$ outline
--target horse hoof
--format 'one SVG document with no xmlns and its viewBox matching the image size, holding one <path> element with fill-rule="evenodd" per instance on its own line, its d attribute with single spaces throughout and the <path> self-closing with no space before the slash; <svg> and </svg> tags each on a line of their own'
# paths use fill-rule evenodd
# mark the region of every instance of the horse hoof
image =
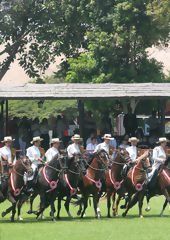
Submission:
<svg viewBox="0 0 170 240">
<path fill-rule="evenodd" d="M 148 207 L 144 210 L 147 212 L 148 212 L 152 209 L 149 207 Z"/>
<path fill-rule="evenodd" d="M 143 215 L 140 215 L 141 220 L 143 217 Z"/>
<path fill-rule="evenodd" d="M 31 214 L 32 212 L 33 211 L 29 210 L 28 209 L 27 214 Z"/>
<path fill-rule="evenodd" d="M 106 217 L 111 218 L 111 216 L 109 215 Z"/>
<path fill-rule="evenodd" d="M 78 211 L 77 214 L 77 216 L 80 216 L 81 212 L 82 211 Z"/>
<path fill-rule="evenodd" d="M 126 213 L 124 213 L 126 212 L 122 213 L 122 217 L 126 217 Z"/>
<path fill-rule="evenodd" d="M 51 219 L 53 220 L 51 221 L 56 222 L 56 219 L 54 218 Z"/>
<path fill-rule="evenodd" d="M 18 219 L 19 221 L 23 221 L 23 218 L 19 216 Z"/>
<path fill-rule="evenodd" d="M 12 216 L 11 218 L 11 222 L 14 222 L 14 218 Z"/>
<path fill-rule="evenodd" d="M 41 215 L 41 219 L 44 220 L 45 220 L 44 214 L 42 217 Z"/>
<path fill-rule="evenodd" d="M 125 209 L 127 207 L 125 205 L 121 205 L 120 208 L 121 209 Z"/>
<path fill-rule="evenodd" d="M 5 212 L 2 212 L 1 216 L 4 217 L 6 215 Z"/>
</svg>

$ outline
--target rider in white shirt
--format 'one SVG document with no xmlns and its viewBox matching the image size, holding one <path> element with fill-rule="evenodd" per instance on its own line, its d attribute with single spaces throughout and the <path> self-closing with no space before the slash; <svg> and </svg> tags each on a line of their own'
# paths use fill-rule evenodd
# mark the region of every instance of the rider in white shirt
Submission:
<svg viewBox="0 0 170 240">
<path fill-rule="evenodd" d="M 104 150 L 108 153 L 109 156 L 110 152 L 110 141 L 114 139 L 115 138 L 111 138 L 111 134 L 106 134 L 101 138 L 104 139 L 104 142 L 97 145 L 95 151 L 96 152 L 99 150 L 103 149 Z"/>
<path fill-rule="evenodd" d="M 96 148 L 97 146 L 96 142 L 96 138 L 94 136 L 93 138 L 92 136 L 91 141 L 87 146 L 86 148 L 87 152 L 87 153 L 92 154 Z"/>
<path fill-rule="evenodd" d="M 152 157 L 154 161 L 152 168 L 152 169 L 151 173 L 148 174 L 149 180 L 148 178 L 149 182 L 152 178 L 156 170 L 159 169 L 160 165 L 164 164 L 167 158 L 165 150 L 166 148 L 166 144 L 168 141 L 165 137 L 161 137 L 160 139 L 159 137 L 159 142 L 158 142 L 160 145 L 154 148 L 153 151 L 153 155 Z"/>
<path fill-rule="evenodd" d="M 15 164 L 16 160 L 16 156 L 12 162 L 12 154 L 11 149 L 12 141 L 14 141 L 11 136 L 4 137 L 4 140 L 1 142 L 4 143 L 4 147 L 0 148 L 0 157 L 2 157 L 6 160 L 7 160 L 10 165 Z"/>
<path fill-rule="evenodd" d="M 60 145 L 60 141 L 61 142 L 59 138 L 53 138 L 51 141 L 52 147 L 48 149 L 46 153 L 45 154 L 47 160 L 45 161 L 50 162 L 53 158 L 53 157 L 59 154 L 59 150 L 58 149 Z"/>
<path fill-rule="evenodd" d="M 79 143 L 80 142 L 82 141 L 82 137 L 81 139 L 80 135 L 76 134 L 74 136 L 73 135 L 71 139 L 73 142 L 73 144 L 70 144 L 67 148 L 68 157 L 71 158 L 75 155 L 74 154 L 82 153 L 80 152 Z"/>
<path fill-rule="evenodd" d="M 34 137 L 32 141 L 31 140 L 31 144 L 33 144 L 33 146 L 32 146 L 27 149 L 26 156 L 31 160 L 32 164 L 31 166 L 33 170 L 34 174 L 34 179 L 36 179 L 38 165 L 42 164 L 43 160 L 41 157 L 40 148 L 39 150 L 41 143 L 41 142 L 43 139 L 38 136 L 39 137 Z"/>
<path fill-rule="evenodd" d="M 137 162 L 137 144 L 139 141 L 140 140 L 135 137 L 131 137 L 130 139 L 129 137 L 129 141 L 131 144 L 132 145 L 125 149 L 127 150 L 132 161 L 133 162 Z"/>
</svg>

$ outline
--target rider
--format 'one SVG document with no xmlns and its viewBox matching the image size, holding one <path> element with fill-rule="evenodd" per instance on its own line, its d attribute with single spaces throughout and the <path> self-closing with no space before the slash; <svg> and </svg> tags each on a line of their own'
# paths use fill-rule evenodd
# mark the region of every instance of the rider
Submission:
<svg viewBox="0 0 170 240">
<path fill-rule="evenodd" d="M 31 142 L 32 145 L 33 143 L 33 146 L 29 147 L 27 150 L 26 156 L 31 160 L 32 164 L 31 166 L 33 170 L 34 176 L 33 182 L 36 183 L 36 182 L 38 171 L 37 169 L 39 165 L 41 165 L 43 162 L 43 158 L 41 157 L 43 157 L 41 153 L 42 148 L 40 148 L 41 142 L 43 139 L 38 136 L 36 138 L 35 136 Z"/>
<path fill-rule="evenodd" d="M 112 146 L 110 146 L 110 141 L 114 139 L 114 138 L 111 137 L 111 134 L 103 134 L 105 135 L 101 138 L 104 139 L 104 142 L 97 145 L 95 151 L 93 152 L 97 152 L 97 151 L 102 149 L 106 151 L 108 154 L 108 155 L 112 155 L 113 153 L 112 154 L 113 149 L 112 151 Z"/>
<path fill-rule="evenodd" d="M 67 149 L 68 157 L 71 158 L 72 158 L 74 154 L 81 153 L 81 148 L 80 150 L 79 141 L 80 143 L 83 139 L 79 136 L 81 135 L 75 134 L 76 135 L 72 136 L 71 140 L 74 142 L 68 146 Z"/>
<path fill-rule="evenodd" d="M 156 173 L 160 166 L 165 163 L 166 159 L 167 159 L 166 150 L 166 144 L 168 141 L 166 137 L 161 137 L 158 142 L 160 145 L 154 148 L 153 151 L 153 158 L 154 162 L 152 167 L 152 171 L 148 174 L 148 181 L 150 182 L 153 178 L 154 175 L 156 175 Z"/>
<path fill-rule="evenodd" d="M 148 157 L 149 153 L 149 151 L 145 151 L 141 156 L 141 150 L 137 148 L 137 144 L 139 141 L 140 140 L 135 137 L 133 137 L 129 138 L 129 140 L 130 144 L 131 142 L 131 146 L 125 149 L 127 150 L 129 154 L 130 160 L 127 164 L 124 165 L 123 172 L 123 177 L 126 177 L 128 171 L 130 167 L 135 165 L 139 161 L 147 157 Z"/>
<path fill-rule="evenodd" d="M 4 142 L 4 147 L 0 148 L 0 161 L 2 156 L 5 160 L 9 161 L 8 162 L 10 166 L 11 165 L 15 164 L 16 160 L 16 150 L 11 147 L 12 143 L 12 141 L 14 141 L 11 136 L 6 136 L 2 142 L 3 144 Z"/>
<path fill-rule="evenodd" d="M 52 147 L 48 149 L 46 153 L 45 152 L 46 159 L 47 157 L 47 162 L 50 162 L 53 158 L 54 156 L 59 154 L 59 150 L 58 149 L 60 145 L 60 141 L 61 142 L 59 138 L 53 138 L 51 141 Z"/>
</svg>

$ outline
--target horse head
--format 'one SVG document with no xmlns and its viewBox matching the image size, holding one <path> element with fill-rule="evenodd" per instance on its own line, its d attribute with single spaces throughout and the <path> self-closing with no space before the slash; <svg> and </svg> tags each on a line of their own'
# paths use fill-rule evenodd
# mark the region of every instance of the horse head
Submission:
<svg viewBox="0 0 170 240">
<path fill-rule="evenodd" d="M 98 151 L 94 153 L 94 158 L 96 157 L 98 164 L 102 167 L 100 168 L 107 169 L 109 165 L 109 158 L 108 154 L 105 150 L 101 149 L 102 150 L 98 150 Z"/>
<path fill-rule="evenodd" d="M 115 161 L 117 161 L 123 163 L 128 163 L 131 159 L 129 155 L 129 152 L 124 148 L 120 148 L 118 151 L 117 155 L 116 156 Z"/>
<path fill-rule="evenodd" d="M 147 157 L 145 157 L 138 162 L 137 165 L 138 167 L 142 167 L 143 169 L 144 170 L 148 173 L 152 171 L 151 164 L 151 159 L 150 155 Z"/>
<path fill-rule="evenodd" d="M 32 163 L 30 159 L 26 156 L 19 156 L 21 157 L 17 160 L 16 165 L 16 167 L 19 167 L 22 171 L 27 173 L 29 175 L 27 176 L 32 176 L 33 172 L 31 165 Z"/>
</svg>

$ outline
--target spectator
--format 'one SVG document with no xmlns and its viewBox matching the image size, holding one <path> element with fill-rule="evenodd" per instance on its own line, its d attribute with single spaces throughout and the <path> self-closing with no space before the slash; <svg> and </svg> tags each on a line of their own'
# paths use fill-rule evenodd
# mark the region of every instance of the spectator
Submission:
<svg viewBox="0 0 170 240">
<path fill-rule="evenodd" d="M 128 134 L 130 136 L 135 136 L 135 132 L 137 128 L 137 119 L 135 114 L 131 112 L 133 111 L 132 110 L 130 107 L 129 110 L 127 114 L 125 114 L 123 123 L 125 130 L 126 134 Z"/>
<path fill-rule="evenodd" d="M 120 145 L 119 144 L 119 148 L 124 148 L 125 149 L 129 147 L 128 142 L 128 138 L 127 140 L 124 136 L 123 138 Z"/>
<path fill-rule="evenodd" d="M 57 116 L 56 127 L 57 137 L 61 139 L 64 137 L 64 133 L 66 129 L 66 127 L 65 123 L 60 115 Z"/>
<path fill-rule="evenodd" d="M 41 125 L 40 126 L 41 138 L 43 139 L 41 145 L 43 149 L 44 147 L 44 149 L 46 152 L 49 147 L 49 129 L 48 122 L 46 118 L 45 117 L 42 121 Z"/>
<path fill-rule="evenodd" d="M 87 139 L 86 143 L 86 147 L 90 142 L 91 144 L 91 139 L 95 137 L 96 137 L 96 133 L 97 132 L 93 131 L 90 133 L 90 137 Z"/>
<path fill-rule="evenodd" d="M 87 151 L 88 149 L 87 154 L 89 153 L 90 154 L 92 154 L 95 149 L 97 145 L 97 142 L 95 137 L 92 137 L 91 140 L 90 144 L 89 142 L 86 148 Z"/>
<path fill-rule="evenodd" d="M 150 136 L 159 136 L 160 130 L 160 119 L 156 117 L 156 112 L 154 109 L 152 112 L 152 116 L 145 122 L 149 125 L 149 128 Z"/>
<path fill-rule="evenodd" d="M 31 126 L 32 137 L 35 137 L 40 136 L 41 132 L 40 134 L 40 128 L 39 119 L 37 118 L 35 118 Z"/>
<path fill-rule="evenodd" d="M 149 149 L 151 146 L 149 142 L 147 137 L 145 135 L 142 139 L 142 141 L 138 143 L 138 147 L 142 149 Z"/>
</svg>

